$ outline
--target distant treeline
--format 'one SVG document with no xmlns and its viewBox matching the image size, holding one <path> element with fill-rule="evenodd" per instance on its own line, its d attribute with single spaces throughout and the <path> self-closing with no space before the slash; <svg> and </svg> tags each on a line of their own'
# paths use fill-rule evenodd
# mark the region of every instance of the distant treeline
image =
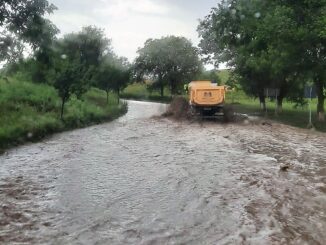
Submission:
<svg viewBox="0 0 326 245">
<path fill-rule="evenodd" d="M 51 84 L 55 87 L 62 101 L 62 116 L 65 104 L 73 94 L 79 97 L 92 87 L 96 87 L 106 91 L 108 97 L 110 90 L 118 94 L 131 82 L 146 82 L 148 89 L 160 91 L 162 98 L 166 88 L 174 95 L 182 93 L 184 84 L 196 79 L 202 79 L 220 82 L 215 71 L 208 72 L 203 69 L 203 62 L 219 63 L 226 62 L 233 72 L 226 83 L 232 87 L 239 87 L 247 93 L 260 99 L 261 104 L 265 107 L 265 88 L 277 89 L 279 93 L 277 99 L 279 112 L 281 111 L 283 100 L 287 99 L 299 103 L 304 103 L 304 86 L 315 84 L 317 90 L 318 100 L 317 112 L 319 120 L 324 120 L 324 113 L 326 65 L 325 51 L 326 37 L 326 0 L 292 1 L 268 0 L 253 1 L 241 0 L 224 0 L 216 7 L 199 23 L 198 30 L 201 39 L 198 49 L 189 40 L 183 37 L 169 36 L 158 39 L 149 39 L 138 51 L 138 56 L 131 65 L 126 58 L 116 56 L 112 50 L 110 39 L 105 36 L 103 30 L 94 26 L 85 27 L 79 32 L 65 35 L 61 38 L 57 38 L 58 30 L 48 19 L 44 18 L 45 14 L 50 14 L 57 9 L 46 0 L 30 1 L 19 0 L 13 1 L 5 0 L 0 2 L 0 60 L 7 63 L 4 70 L 6 74 L 22 73 L 34 82 Z M 23 51 L 27 46 L 33 52 L 26 58 L 22 58 Z"/>
</svg>

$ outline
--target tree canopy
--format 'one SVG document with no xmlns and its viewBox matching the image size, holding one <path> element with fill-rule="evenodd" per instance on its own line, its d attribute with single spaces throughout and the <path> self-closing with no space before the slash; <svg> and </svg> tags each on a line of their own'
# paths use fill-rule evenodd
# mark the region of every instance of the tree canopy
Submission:
<svg viewBox="0 0 326 245">
<path fill-rule="evenodd" d="M 111 44 L 111 40 L 107 38 L 105 34 L 103 29 L 98 28 L 94 26 L 87 26 L 83 27 L 81 31 L 77 33 L 71 33 L 64 36 L 64 41 L 61 46 L 65 53 L 67 55 L 71 57 L 75 57 L 79 59 L 83 63 L 87 66 L 98 66 L 105 55 L 113 55 Z"/>
<path fill-rule="evenodd" d="M 14 61 L 21 57 L 26 44 L 29 44 L 34 51 L 38 48 L 46 46 L 50 44 L 54 37 L 58 33 L 58 29 L 48 20 L 43 17 L 47 14 L 51 14 L 57 8 L 52 4 L 51 4 L 46 0 L 2 0 L 0 3 L 0 61 L 8 60 L 10 61 Z"/>
<path fill-rule="evenodd" d="M 82 28 L 81 32 L 68 34 L 56 41 L 53 48 L 54 52 L 52 59 L 54 59 L 54 85 L 57 89 L 62 101 L 62 116 L 65 103 L 73 93 L 79 98 L 92 86 L 98 87 L 106 92 L 108 97 L 109 92 L 112 91 L 119 94 L 120 90 L 129 82 L 129 63 L 123 58 L 118 58 L 112 51 L 110 40 L 104 34 L 103 30 L 93 26 L 89 26 Z"/>
<path fill-rule="evenodd" d="M 232 0 L 224 0 L 217 8 L 213 8 L 208 16 L 200 23 L 198 30 L 201 37 L 200 48 L 205 59 L 214 63 L 226 62 L 232 67 L 244 90 L 248 93 L 259 97 L 264 103 L 264 88 L 276 88 L 280 90 L 279 105 L 281 107 L 283 98 L 288 97 L 302 98 L 304 84 L 309 80 L 313 80 L 318 87 L 319 95 L 318 112 L 323 120 L 324 108 L 324 96 L 323 92 L 325 85 L 325 30 L 326 26 L 325 19 L 325 0 L 295 1 L 265 0 L 260 1 Z"/>
<path fill-rule="evenodd" d="M 131 70 L 129 62 L 127 62 L 125 58 L 119 58 L 114 56 L 112 57 L 110 56 L 105 59 L 98 68 L 96 73 L 94 77 L 95 85 L 99 88 L 105 91 L 107 95 L 107 104 L 108 100 L 109 92 L 112 91 L 119 95 L 122 89 L 124 89 L 128 84 L 131 78 Z"/>
<path fill-rule="evenodd" d="M 150 39 L 146 41 L 144 47 L 138 50 L 138 56 L 136 59 L 134 67 L 136 76 L 137 78 L 144 77 L 154 82 L 154 85 L 158 85 L 161 91 L 162 97 L 165 85 L 170 89 L 172 94 L 177 94 L 184 83 L 194 78 L 202 70 L 202 64 L 199 58 L 197 49 L 192 44 L 190 41 L 183 37 L 168 36 L 160 39 Z"/>
</svg>

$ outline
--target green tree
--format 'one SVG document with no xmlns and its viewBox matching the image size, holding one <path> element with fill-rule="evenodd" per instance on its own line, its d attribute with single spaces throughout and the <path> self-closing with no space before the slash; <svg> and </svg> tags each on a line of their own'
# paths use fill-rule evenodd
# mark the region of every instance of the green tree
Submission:
<svg viewBox="0 0 326 245">
<path fill-rule="evenodd" d="M 109 94 L 111 91 L 117 94 L 119 99 L 120 92 L 128 85 L 131 79 L 131 72 L 130 65 L 126 58 L 122 57 L 119 58 L 115 56 L 106 56 L 102 62 L 97 70 L 96 74 L 94 76 L 94 84 L 100 89 L 105 91 L 107 96 L 107 104 L 109 100 Z"/>
<path fill-rule="evenodd" d="M 81 64 L 87 72 L 89 79 L 84 79 L 85 84 L 81 86 L 82 90 L 76 95 L 80 98 L 83 92 L 87 90 L 90 87 L 94 85 L 96 86 L 96 82 L 94 76 L 100 71 L 98 71 L 101 66 L 101 64 L 107 62 L 108 58 L 110 60 L 116 59 L 111 46 L 111 41 L 105 35 L 103 30 L 94 26 L 86 26 L 88 27 L 83 27 L 81 31 L 77 33 L 72 33 L 65 35 L 62 39 L 58 41 L 54 48 L 55 52 L 59 53 L 72 59 Z"/>
<path fill-rule="evenodd" d="M 160 39 L 150 39 L 146 41 L 144 47 L 138 50 L 138 56 L 134 65 L 136 72 L 134 72 L 159 84 L 161 96 L 163 96 L 164 88 L 167 84 L 172 94 L 177 94 L 180 89 L 182 89 L 183 84 L 191 80 L 199 74 L 202 68 L 202 64 L 199 59 L 197 50 L 190 41 L 183 37 L 168 36 Z"/>
<path fill-rule="evenodd" d="M 299 37 L 300 50 L 302 54 L 301 59 L 301 69 L 300 73 L 304 73 L 304 75 L 312 80 L 316 84 L 318 98 L 317 111 L 319 121 L 325 121 L 325 110 L 324 106 L 325 100 L 326 78 L 326 5 L 326 0 L 310 0 L 308 1 L 298 1 L 291 3 L 290 1 L 286 1 L 287 5 L 291 6 L 294 10 L 297 18 Z"/>
<path fill-rule="evenodd" d="M 137 83 L 139 80 L 148 79 L 154 82 L 151 88 L 153 89 L 158 88 L 162 98 L 164 95 L 164 88 L 166 85 L 166 81 L 164 81 L 164 77 L 166 73 L 164 66 L 167 58 L 165 54 L 163 54 L 165 51 L 165 47 L 162 39 L 150 39 L 145 42 L 144 47 L 138 50 L 138 56 L 136 59 L 134 66 L 134 73 L 136 77 Z"/>
<path fill-rule="evenodd" d="M 97 67 L 105 57 L 109 55 L 113 56 L 113 53 L 111 45 L 111 40 L 106 37 L 103 29 L 98 28 L 94 26 L 87 26 L 83 27 L 81 31 L 77 33 L 71 33 L 64 36 L 64 41 L 62 44 L 62 48 L 66 54 L 70 57 L 74 57 L 79 59 L 81 63 L 85 64 L 88 67 L 92 66 Z"/>
<path fill-rule="evenodd" d="M 266 42 L 254 36 L 259 22 L 256 17 L 260 18 L 261 12 L 255 16 L 257 6 L 252 6 L 252 2 L 244 4 L 244 1 L 224 1 L 216 8 L 211 10 L 211 14 L 206 17 L 200 24 L 198 28 L 199 33 L 202 38 L 200 44 L 201 52 L 207 61 L 211 61 L 216 65 L 221 62 L 226 62 L 230 67 L 234 67 L 234 72 L 239 80 L 244 90 L 249 94 L 259 97 L 262 104 L 265 105 L 264 91 L 264 87 L 269 85 L 270 81 L 269 76 L 266 76 L 266 62 L 258 62 L 257 58 L 261 55 L 261 50 L 266 50 Z"/>
<path fill-rule="evenodd" d="M 106 92 L 107 100 L 107 105 L 109 102 L 109 94 L 112 89 L 112 80 L 116 77 L 116 73 L 120 72 L 113 66 L 109 64 L 102 64 L 98 70 L 94 77 L 95 83 L 98 88 L 105 91 Z"/>
<path fill-rule="evenodd" d="M 113 75 L 110 85 L 110 90 L 117 94 L 118 99 L 118 103 L 120 100 L 120 94 L 123 89 L 126 88 L 130 81 L 130 77 L 131 75 L 130 70 L 123 70 L 115 68 L 113 71 L 112 75 Z"/>
<path fill-rule="evenodd" d="M 221 82 L 221 78 L 220 78 L 217 70 L 212 70 L 208 71 L 204 70 L 206 71 L 202 71 L 200 75 L 196 78 L 199 80 L 208 80 L 213 82 L 216 83 L 220 84 Z"/>
<path fill-rule="evenodd" d="M 122 57 L 121 57 L 116 60 L 115 61 L 115 72 L 113 73 L 114 75 L 112 78 L 111 88 L 113 92 L 115 92 L 118 96 L 118 102 L 120 101 L 119 96 L 120 98 L 120 93 L 123 89 L 127 87 L 131 80 L 131 67 L 129 63 L 126 58 Z"/>
<path fill-rule="evenodd" d="M 61 98 L 61 105 L 60 118 L 63 119 L 64 111 L 64 107 L 66 103 L 70 98 L 72 94 L 80 94 L 86 91 L 83 87 L 88 82 L 84 80 L 89 79 L 89 72 L 78 60 L 70 59 L 64 56 L 62 57 L 57 57 L 55 64 L 55 69 L 56 73 L 54 79 L 54 87 L 57 89 L 59 97 Z"/>
<path fill-rule="evenodd" d="M 32 0 L 28 1 L 22 0 L 2 0 L 0 3 L 0 61 L 15 61 L 22 57 L 22 53 L 26 45 L 24 44 L 28 44 L 35 50 L 46 45 L 57 34 L 58 30 L 50 21 L 44 18 L 45 15 L 53 12 L 56 8 L 54 5 L 50 4 L 45 0 Z"/>
<path fill-rule="evenodd" d="M 264 88 L 271 87 L 280 89 L 280 95 L 278 99 L 278 106 L 281 110 L 282 102 L 285 97 L 292 98 L 302 98 L 303 93 L 302 88 L 306 80 L 313 79 L 317 86 L 319 93 L 318 105 L 319 119 L 323 120 L 324 93 L 323 95 L 325 66 L 325 39 L 323 35 L 325 31 L 325 0 L 295 1 L 265 0 L 261 1 L 227 0 L 218 5 L 200 24 L 198 30 L 202 39 L 200 44 L 201 50 L 206 59 L 216 63 L 227 62 L 232 67 L 245 91 L 258 97 L 263 104 L 265 99 L 263 94 Z"/>
</svg>

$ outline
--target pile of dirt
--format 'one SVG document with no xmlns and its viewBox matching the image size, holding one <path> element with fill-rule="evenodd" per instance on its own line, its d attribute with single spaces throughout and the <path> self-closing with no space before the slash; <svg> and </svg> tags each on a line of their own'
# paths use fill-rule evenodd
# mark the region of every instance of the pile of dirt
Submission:
<svg viewBox="0 0 326 245">
<path fill-rule="evenodd" d="M 223 121 L 226 123 L 236 122 L 238 119 L 235 113 L 234 108 L 232 105 L 225 105 L 223 109 Z"/>
<path fill-rule="evenodd" d="M 190 112 L 189 114 L 190 110 L 189 102 L 183 97 L 175 97 L 172 101 L 167 110 L 163 115 L 165 117 L 171 117 L 178 120 L 187 119 L 189 118 Z"/>
</svg>

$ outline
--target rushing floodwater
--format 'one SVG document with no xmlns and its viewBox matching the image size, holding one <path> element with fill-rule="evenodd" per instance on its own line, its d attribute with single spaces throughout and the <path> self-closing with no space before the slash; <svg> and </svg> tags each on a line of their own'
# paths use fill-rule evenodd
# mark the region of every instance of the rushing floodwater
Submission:
<svg viewBox="0 0 326 245">
<path fill-rule="evenodd" d="M 114 122 L 56 135 L 37 144 L 30 144 L 10 151 L 0 157 L 0 243 L 53 244 L 305 244 L 326 244 L 326 138 L 324 134 L 310 133 L 279 125 L 226 125 L 206 122 L 202 124 L 172 121 L 160 118 L 151 118 L 165 111 L 165 105 L 151 103 L 129 102 L 129 111 L 127 115 Z M 289 166 L 288 172 L 279 171 L 282 165 Z"/>
</svg>

